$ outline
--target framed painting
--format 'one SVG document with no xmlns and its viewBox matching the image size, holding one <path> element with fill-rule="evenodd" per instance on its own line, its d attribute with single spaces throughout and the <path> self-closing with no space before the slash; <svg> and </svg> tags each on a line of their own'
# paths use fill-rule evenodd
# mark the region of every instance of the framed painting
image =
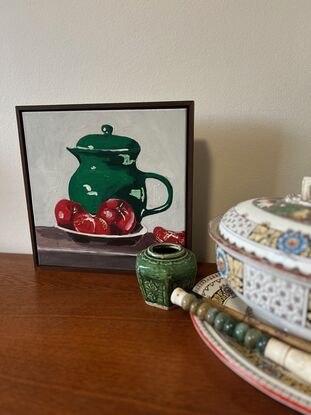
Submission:
<svg viewBox="0 0 311 415">
<path fill-rule="evenodd" d="M 178 101 L 172 102 L 32 106 L 17 106 L 16 110 L 25 185 L 35 265 L 40 266 L 72 268 L 116 272 L 134 271 L 137 253 L 155 242 L 172 242 L 191 247 L 191 221 L 194 101 Z"/>
</svg>

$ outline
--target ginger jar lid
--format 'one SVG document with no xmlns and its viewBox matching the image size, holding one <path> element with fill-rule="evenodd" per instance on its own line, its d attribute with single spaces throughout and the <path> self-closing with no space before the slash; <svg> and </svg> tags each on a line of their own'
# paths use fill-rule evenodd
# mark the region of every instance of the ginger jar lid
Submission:
<svg viewBox="0 0 311 415">
<path fill-rule="evenodd" d="M 219 232 L 223 239 L 248 252 L 275 264 L 279 264 L 288 269 L 297 270 L 305 274 L 311 274 L 311 177 L 304 177 L 302 184 L 302 193 L 289 195 L 283 198 L 279 197 L 273 198 L 258 198 L 245 201 L 240 203 L 228 211 L 222 218 L 219 225 Z"/>
</svg>

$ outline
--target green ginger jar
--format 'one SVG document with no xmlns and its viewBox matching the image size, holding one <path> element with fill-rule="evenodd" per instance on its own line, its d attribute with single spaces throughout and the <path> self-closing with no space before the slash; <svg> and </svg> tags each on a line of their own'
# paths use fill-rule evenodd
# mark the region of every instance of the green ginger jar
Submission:
<svg viewBox="0 0 311 415">
<path fill-rule="evenodd" d="M 197 263 L 196 258 L 193 252 L 180 245 L 169 243 L 158 243 L 150 246 L 144 250 L 137 256 L 136 263 L 136 273 L 142 294 L 147 304 L 153 306 L 161 308 L 166 310 L 174 306 L 170 300 L 171 294 L 175 288 L 180 287 L 187 291 L 191 290 L 194 284 L 197 271 Z"/>
</svg>

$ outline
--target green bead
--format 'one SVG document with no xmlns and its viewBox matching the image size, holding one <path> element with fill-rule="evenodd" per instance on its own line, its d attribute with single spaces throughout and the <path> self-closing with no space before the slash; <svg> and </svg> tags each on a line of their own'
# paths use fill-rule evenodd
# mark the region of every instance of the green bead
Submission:
<svg viewBox="0 0 311 415">
<path fill-rule="evenodd" d="M 247 348 L 251 350 L 254 349 L 256 344 L 262 333 L 261 331 L 255 328 L 251 328 L 247 330 L 244 340 L 244 344 Z"/>
<path fill-rule="evenodd" d="M 185 311 L 189 311 L 191 304 L 194 299 L 196 299 L 195 295 L 188 293 L 183 298 L 181 302 L 181 306 Z"/>
<path fill-rule="evenodd" d="M 245 335 L 249 327 L 246 323 L 241 322 L 237 324 L 233 331 L 233 336 L 237 341 L 242 343 L 244 341 Z"/>
<path fill-rule="evenodd" d="M 222 331 L 225 321 L 230 317 L 227 313 L 223 312 L 219 312 L 215 318 L 214 323 L 214 328 L 218 331 Z"/>
<path fill-rule="evenodd" d="M 267 344 L 270 339 L 270 336 L 266 335 L 267 334 L 262 334 L 259 338 L 256 344 L 256 346 L 255 350 L 259 353 L 263 355 Z"/>
<path fill-rule="evenodd" d="M 225 322 L 223 326 L 223 327 L 222 331 L 229 336 L 232 336 L 234 329 L 238 321 L 231 317 L 229 317 Z"/>
<path fill-rule="evenodd" d="M 202 303 L 202 300 L 195 298 L 192 302 L 190 306 L 190 309 L 189 310 L 191 314 L 196 314 L 197 311 L 199 307 Z"/>
<path fill-rule="evenodd" d="M 197 317 L 201 320 L 204 320 L 207 312 L 210 307 L 209 304 L 203 301 L 203 302 L 198 308 L 196 313 Z"/>
<path fill-rule="evenodd" d="M 205 319 L 209 324 L 213 325 L 216 315 L 220 312 L 219 311 L 218 309 L 211 307 L 213 308 L 211 308 L 207 311 Z"/>
</svg>

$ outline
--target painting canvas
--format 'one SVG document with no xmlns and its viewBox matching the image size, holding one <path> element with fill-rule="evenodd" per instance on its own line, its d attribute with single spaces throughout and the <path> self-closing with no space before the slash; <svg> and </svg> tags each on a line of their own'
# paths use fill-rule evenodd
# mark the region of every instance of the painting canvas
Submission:
<svg viewBox="0 0 311 415">
<path fill-rule="evenodd" d="M 191 194 L 193 127 L 193 101 L 179 102 L 159 103 L 103 104 L 16 107 L 29 217 L 35 262 L 37 266 L 67 267 L 112 271 L 134 271 L 136 256 L 141 250 L 156 242 L 174 242 L 191 247 Z"/>
</svg>

